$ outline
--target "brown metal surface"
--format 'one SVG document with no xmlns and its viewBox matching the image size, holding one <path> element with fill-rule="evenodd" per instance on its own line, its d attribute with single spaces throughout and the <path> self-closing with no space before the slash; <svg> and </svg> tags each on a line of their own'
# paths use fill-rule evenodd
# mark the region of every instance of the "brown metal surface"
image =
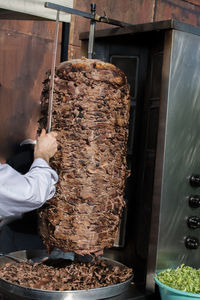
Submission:
<svg viewBox="0 0 200 300">
<path fill-rule="evenodd" d="M 55 26 L 54 22 L 28 21 L 13 21 L 1 20 L 0 23 L 0 107 L 0 135 L 1 147 L 0 152 L 4 151 L 8 155 L 10 149 L 14 150 L 14 147 L 25 138 L 35 138 L 37 127 L 37 122 L 39 115 L 39 110 L 40 96 L 42 88 L 42 83 L 45 73 L 51 66 L 52 48 L 52 34 L 53 30 L 50 26 Z M 59 47 L 60 50 L 60 42 Z"/>
<path fill-rule="evenodd" d="M 28 36 L 32 36 L 35 37 L 35 36 L 42 39 L 53 41 L 55 28 L 55 21 L 41 21 L 21 20 L 17 20 L 13 18 L 12 20 L 0 20 L 0 31 L 4 31 L 6 30 L 9 32 L 7 33 L 12 32 L 12 34 L 24 34 Z M 59 41 L 61 41 L 61 32 L 60 30 Z"/>
<path fill-rule="evenodd" d="M 157 5 L 155 15 L 155 21 L 163 20 L 164 19 L 173 18 L 186 23 L 198 26 L 200 26 L 200 1 L 198 1 L 198 6 L 196 0 L 196 5 L 194 5 L 194 1 L 186 0 L 159 0 L 158 2 L 157 0 Z"/>
</svg>

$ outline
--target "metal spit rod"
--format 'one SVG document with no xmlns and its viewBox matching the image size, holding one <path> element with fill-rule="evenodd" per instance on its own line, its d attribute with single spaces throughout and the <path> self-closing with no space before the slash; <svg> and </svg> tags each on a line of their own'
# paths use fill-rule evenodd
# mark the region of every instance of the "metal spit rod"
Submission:
<svg viewBox="0 0 200 300">
<path fill-rule="evenodd" d="M 93 58 L 94 52 L 94 41 L 95 35 L 96 21 L 93 19 L 91 19 L 90 24 L 89 40 L 88 45 L 88 58 L 91 59 Z M 97 4 L 93 3 L 91 5 L 91 14 L 95 19 L 96 11 L 96 5 Z"/>
<path fill-rule="evenodd" d="M 56 23 L 54 39 L 53 46 L 53 51 L 51 67 L 51 74 L 49 94 L 48 114 L 47 123 L 47 132 L 51 132 L 52 114 L 53 101 L 54 89 L 55 69 L 56 63 L 57 48 L 58 42 L 59 24 L 59 10 L 57 10 Z"/>
</svg>

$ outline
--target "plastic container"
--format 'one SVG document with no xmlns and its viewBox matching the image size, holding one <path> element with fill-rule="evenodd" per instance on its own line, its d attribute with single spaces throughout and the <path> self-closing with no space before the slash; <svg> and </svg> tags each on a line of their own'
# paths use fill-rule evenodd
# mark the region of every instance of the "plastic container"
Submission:
<svg viewBox="0 0 200 300">
<path fill-rule="evenodd" d="M 190 300 L 188 299 L 195 300 L 200 300 L 200 294 L 197 294 L 186 292 L 172 288 L 166 285 L 161 282 L 155 277 L 155 281 L 159 287 L 159 289 L 161 297 L 162 300 Z"/>
</svg>

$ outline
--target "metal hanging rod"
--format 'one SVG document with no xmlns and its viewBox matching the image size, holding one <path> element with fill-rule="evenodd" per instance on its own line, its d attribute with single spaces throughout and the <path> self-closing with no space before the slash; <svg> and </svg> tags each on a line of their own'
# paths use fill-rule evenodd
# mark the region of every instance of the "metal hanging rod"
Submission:
<svg viewBox="0 0 200 300">
<path fill-rule="evenodd" d="M 106 15 L 102 16 L 97 15 L 96 12 L 96 4 L 94 3 L 91 4 L 91 13 L 89 13 L 79 10 L 68 7 L 63 6 L 53 3 L 49 2 L 45 2 L 45 7 L 47 8 L 54 9 L 60 12 L 61 11 L 66 13 L 71 14 L 77 15 L 85 18 L 90 19 L 90 30 L 89 34 L 88 51 L 88 58 L 93 58 L 94 54 L 94 44 L 95 34 L 96 22 L 100 22 L 122 27 L 130 26 L 133 24 L 126 23 L 116 20 L 108 18 Z"/>
<path fill-rule="evenodd" d="M 63 6 L 53 3 L 49 2 L 45 2 L 45 7 L 57 10 L 71 14 L 74 14 L 88 19 L 93 20 L 97 22 L 108 23 L 106 24 L 114 25 L 122 27 L 131 26 L 132 24 L 121 22 L 121 21 L 109 18 L 106 16 L 100 16 L 95 13 L 95 15 L 94 15 L 91 13 L 89 13 L 79 10 L 68 7 Z"/>
</svg>

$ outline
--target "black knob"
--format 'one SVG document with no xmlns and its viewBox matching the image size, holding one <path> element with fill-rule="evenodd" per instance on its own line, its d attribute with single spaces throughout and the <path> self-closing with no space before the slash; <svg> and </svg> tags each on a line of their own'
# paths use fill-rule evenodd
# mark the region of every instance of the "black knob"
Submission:
<svg viewBox="0 0 200 300">
<path fill-rule="evenodd" d="M 193 195 L 189 196 L 189 206 L 193 208 L 199 208 L 200 206 L 200 196 L 198 195 Z"/>
<path fill-rule="evenodd" d="M 191 186 L 194 187 L 200 187 L 200 175 L 196 174 L 192 174 L 194 175 L 191 175 L 189 181 Z"/>
<path fill-rule="evenodd" d="M 200 228 L 200 217 L 196 216 L 192 216 L 188 218 L 187 223 L 189 228 L 195 229 Z"/>
<path fill-rule="evenodd" d="M 195 237 L 193 237 L 189 236 L 185 238 L 185 247 L 189 249 L 197 249 L 199 246 L 199 240 Z"/>
</svg>

